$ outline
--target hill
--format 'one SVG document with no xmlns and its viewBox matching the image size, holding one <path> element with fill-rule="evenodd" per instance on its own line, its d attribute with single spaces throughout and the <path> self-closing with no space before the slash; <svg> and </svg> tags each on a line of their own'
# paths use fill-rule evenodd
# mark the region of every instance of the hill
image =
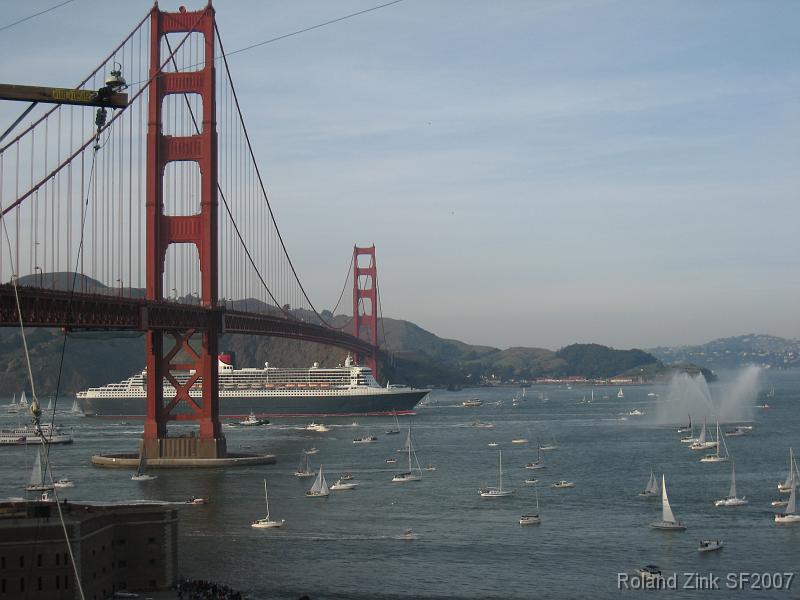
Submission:
<svg viewBox="0 0 800 600">
<path fill-rule="evenodd" d="M 662 361 L 673 363 L 691 363 L 711 369 L 733 369 L 752 364 L 770 368 L 790 368 L 800 366 L 800 341 L 762 334 L 750 334 L 718 339 L 700 345 L 690 346 L 658 347 L 648 351 Z"/>
</svg>

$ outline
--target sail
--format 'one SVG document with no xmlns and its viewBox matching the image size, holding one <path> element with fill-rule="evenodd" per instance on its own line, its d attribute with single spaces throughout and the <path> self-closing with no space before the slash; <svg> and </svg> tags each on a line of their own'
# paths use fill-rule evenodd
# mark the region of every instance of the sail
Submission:
<svg viewBox="0 0 800 600">
<path fill-rule="evenodd" d="M 12 406 L 16 406 L 17 405 L 16 394 L 14 392 L 11 404 Z"/>
<path fill-rule="evenodd" d="M 40 452 L 37 451 L 29 482 L 31 486 L 41 486 L 43 483 L 43 478 L 41 460 Z"/>
<path fill-rule="evenodd" d="M 143 452 L 140 451 L 140 455 L 139 462 L 137 467 L 136 476 L 139 476 L 143 474 L 145 470 L 146 466 L 146 458 Z"/>
<path fill-rule="evenodd" d="M 786 510 L 786 514 L 794 514 L 796 511 L 796 486 L 794 480 L 791 485 L 791 491 L 789 500 L 787 506 Z"/>
<path fill-rule="evenodd" d="M 320 492 L 321 495 L 328 495 L 329 493 L 329 488 L 327 484 L 326 480 L 324 476 L 322 476 Z"/>
<path fill-rule="evenodd" d="M 320 466 L 320 470 L 316 479 L 310 490 L 311 493 L 318 494 L 323 490 L 323 485 L 327 493 L 327 485 L 325 482 L 323 475 L 322 466 Z"/>
<path fill-rule="evenodd" d="M 729 498 L 735 498 L 737 494 L 736 486 L 735 471 L 735 466 L 732 466 L 732 470 L 731 483 L 729 493 Z"/>
<path fill-rule="evenodd" d="M 662 521 L 674 523 L 676 520 L 670 506 L 668 498 L 667 493 L 665 482 L 665 477 L 662 473 Z"/>
<path fill-rule="evenodd" d="M 653 472 L 651 471 L 650 478 L 646 487 L 646 490 L 648 493 L 655 494 L 659 491 L 659 489 L 656 478 Z"/>
<path fill-rule="evenodd" d="M 700 443 L 705 443 L 706 441 L 706 426 L 705 422 L 704 422 L 700 435 L 698 439 Z"/>
<path fill-rule="evenodd" d="M 502 461 L 502 451 L 499 451 L 499 488 L 501 492 L 503 488 L 503 482 Z"/>
<path fill-rule="evenodd" d="M 268 499 L 267 484 L 266 479 L 264 479 L 265 494 L 266 514 L 266 519 L 269 520 L 270 518 Z"/>
<path fill-rule="evenodd" d="M 19 403 L 20 407 L 28 407 L 28 403 L 24 389 L 21 395 Z"/>
<path fill-rule="evenodd" d="M 784 483 L 784 487 L 788 487 L 792 484 L 793 478 L 793 468 L 794 470 L 793 461 L 793 451 L 790 447 L 789 456 L 789 461 L 790 467 L 789 472 Z"/>
</svg>

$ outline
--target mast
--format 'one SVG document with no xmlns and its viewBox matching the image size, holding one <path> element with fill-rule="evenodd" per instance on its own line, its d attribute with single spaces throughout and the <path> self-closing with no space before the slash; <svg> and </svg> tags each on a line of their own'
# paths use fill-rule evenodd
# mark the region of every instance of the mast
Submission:
<svg viewBox="0 0 800 600">
<path fill-rule="evenodd" d="M 732 472 L 731 483 L 729 493 L 729 498 L 735 498 L 737 494 L 736 486 L 735 471 L 735 464 L 732 464 Z"/>
<path fill-rule="evenodd" d="M 268 502 L 267 483 L 265 478 L 264 480 L 265 495 L 266 513 L 266 519 L 269 520 L 270 518 L 269 506 Z"/>
</svg>

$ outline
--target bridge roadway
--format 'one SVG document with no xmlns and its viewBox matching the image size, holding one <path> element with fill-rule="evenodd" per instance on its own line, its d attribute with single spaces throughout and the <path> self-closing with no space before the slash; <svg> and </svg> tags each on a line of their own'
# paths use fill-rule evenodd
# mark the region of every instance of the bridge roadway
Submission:
<svg viewBox="0 0 800 600">
<path fill-rule="evenodd" d="M 90 294 L 46 289 L 28 286 L 17 286 L 24 326 L 29 327 L 55 327 L 73 330 L 118 331 L 144 331 L 148 329 L 183 330 L 195 329 L 200 331 L 214 327 L 219 333 L 261 335 L 297 339 L 336 346 L 364 356 L 374 355 L 376 350 L 370 343 L 343 332 L 320 325 L 273 315 L 228 310 L 222 307 L 211 308 L 166 301 L 150 301 L 138 298 L 129 298 L 108 294 Z M 14 287 L 10 284 L 0 285 L 0 327 L 19 327 L 19 322 Z"/>
</svg>

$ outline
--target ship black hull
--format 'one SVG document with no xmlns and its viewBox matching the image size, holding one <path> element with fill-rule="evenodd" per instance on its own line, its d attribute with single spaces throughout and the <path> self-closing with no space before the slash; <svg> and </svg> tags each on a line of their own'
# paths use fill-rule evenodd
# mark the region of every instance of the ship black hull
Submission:
<svg viewBox="0 0 800 600">
<path fill-rule="evenodd" d="M 220 398 L 220 416 L 225 417 L 238 417 L 253 413 L 260 416 L 275 417 L 313 417 L 383 415 L 411 412 L 430 390 L 412 390 L 397 393 L 368 395 L 362 394 L 334 396 L 329 395 L 321 396 L 229 397 Z M 101 398 L 78 400 L 87 416 L 106 417 L 144 417 L 146 413 L 146 404 L 144 398 Z"/>
</svg>

